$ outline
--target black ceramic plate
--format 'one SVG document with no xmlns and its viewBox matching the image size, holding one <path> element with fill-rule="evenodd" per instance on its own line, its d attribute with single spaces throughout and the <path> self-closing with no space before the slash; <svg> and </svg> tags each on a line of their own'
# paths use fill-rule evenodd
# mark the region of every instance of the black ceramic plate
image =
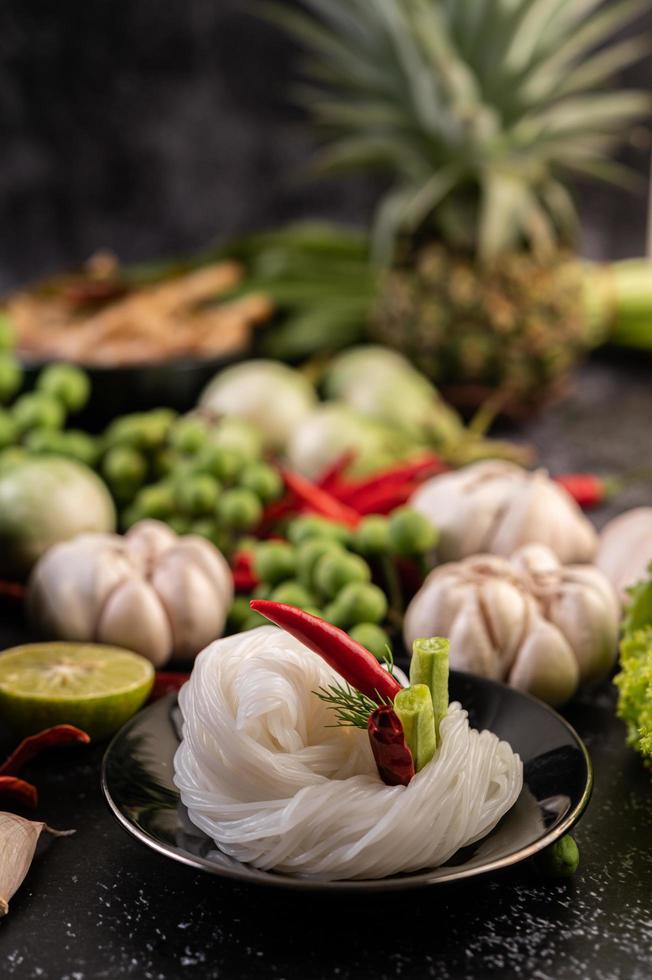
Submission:
<svg viewBox="0 0 652 980">
<path fill-rule="evenodd" d="M 562 717 L 541 702 L 498 683 L 453 671 L 450 684 L 451 700 L 458 700 L 469 712 L 471 724 L 478 729 L 488 729 L 509 742 L 524 762 L 524 787 L 516 804 L 489 836 L 453 856 L 444 866 L 407 875 L 397 875 L 381 879 L 328 882 L 257 870 L 222 854 L 211 840 L 190 823 L 173 782 L 173 757 L 179 742 L 180 717 L 175 695 L 169 696 L 136 715 L 115 737 L 105 753 L 102 774 L 103 789 L 112 811 L 126 829 L 145 844 L 175 860 L 219 875 L 247 882 L 309 890 L 398 890 L 452 881 L 503 868 L 530 857 L 566 833 L 580 817 L 589 800 L 592 787 L 592 770 L 587 750 L 577 734 Z"/>
</svg>

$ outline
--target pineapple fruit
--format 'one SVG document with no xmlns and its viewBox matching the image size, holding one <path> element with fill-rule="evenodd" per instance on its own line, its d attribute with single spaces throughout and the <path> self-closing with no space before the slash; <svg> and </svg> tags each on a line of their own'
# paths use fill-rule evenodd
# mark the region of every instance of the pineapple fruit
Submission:
<svg viewBox="0 0 652 980">
<path fill-rule="evenodd" d="M 631 0 L 459 0 L 304 0 L 304 11 L 276 6 L 274 15 L 307 46 L 305 99 L 323 139 L 320 161 L 325 170 L 384 171 L 391 182 L 379 204 L 374 229 L 375 254 L 384 267 L 370 322 L 371 337 L 408 354 L 437 384 L 450 384 L 461 400 L 476 400 L 497 387 L 514 407 L 538 404 L 562 384 L 576 358 L 595 341 L 584 316 L 583 278 L 572 253 L 576 213 L 565 181 L 573 174 L 620 181 L 625 174 L 608 156 L 630 124 L 649 110 L 649 98 L 642 93 L 612 89 L 613 73 L 644 53 L 644 38 L 609 39 L 645 5 Z"/>
</svg>

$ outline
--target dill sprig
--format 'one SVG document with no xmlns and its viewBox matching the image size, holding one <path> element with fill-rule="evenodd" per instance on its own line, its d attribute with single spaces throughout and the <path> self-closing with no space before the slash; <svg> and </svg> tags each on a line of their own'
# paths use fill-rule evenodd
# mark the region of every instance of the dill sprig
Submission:
<svg viewBox="0 0 652 980">
<path fill-rule="evenodd" d="M 382 703 L 392 704 L 379 695 L 376 702 L 360 692 L 347 683 L 338 683 L 327 687 L 322 687 L 313 692 L 318 698 L 334 711 L 337 723 L 326 727 L 357 727 L 367 730 L 369 716 Z M 392 651 L 388 644 L 386 654 L 383 658 L 389 674 L 396 679 L 394 671 L 394 661 Z"/>
<path fill-rule="evenodd" d="M 330 725 L 326 727 L 352 727 L 367 728 L 369 716 L 377 708 L 378 704 L 348 684 L 335 684 L 320 688 L 313 693 L 330 708 L 334 711 L 337 720 L 335 725 Z"/>
</svg>

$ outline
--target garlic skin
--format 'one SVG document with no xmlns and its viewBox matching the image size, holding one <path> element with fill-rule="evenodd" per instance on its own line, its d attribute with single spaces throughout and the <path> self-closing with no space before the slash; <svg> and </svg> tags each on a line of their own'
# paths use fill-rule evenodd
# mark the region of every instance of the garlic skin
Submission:
<svg viewBox="0 0 652 980">
<path fill-rule="evenodd" d="M 22 883 L 31 865 L 40 835 L 45 827 L 44 823 L 31 821 L 7 812 L 0 812 L 0 918 L 9 912 L 9 902 Z"/>
<path fill-rule="evenodd" d="M 652 507 L 640 507 L 628 511 L 616 517 L 606 524 L 600 535 L 596 564 L 609 580 L 619 596 L 621 602 L 624 606 L 628 600 L 627 589 L 648 576 L 648 566 L 652 559 Z"/>
<path fill-rule="evenodd" d="M 491 555 L 478 555 L 440 566 L 431 572 L 407 609 L 404 625 L 404 637 L 407 648 L 420 636 L 447 635 L 451 642 L 451 667 L 502 681 L 558 706 L 570 698 L 581 683 L 595 681 L 607 675 L 616 659 L 619 616 L 617 600 L 607 579 L 593 566 L 563 566 L 550 549 L 542 545 L 530 545 L 518 550 L 510 560 Z"/>
<path fill-rule="evenodd" d="M 190 660 L 211 641 L 221 636 L 233 595 L 233 582 L 228 564 L 217 548 L 199 536 L 179 536 L 159 521 L 147 520 L 138 523 L 124 536 L 105 534 L 85 534 L 51 548 L 36 565 L 28 583 L 27 608 L 30 621 L 50 638 L 103 643 L 124 647 L 141 654 L 159 668 L 172 657 Z"/>
<path fill-rule="evenodd" d="M 480 461 L 451 473 L 433 477 L 417 489 L 409 504 L 430 519 L 441 530 L 437 552 L 442 562 L 456 561 L 475 554 L 487 553 L 508 557 L 520 547 L 532 543 L 547 545 L 563 564 L 591 562 L 596 552 L 598 540 L 596 532 L 579 507 L 566 491 L 549 478 L 544 470 L 530 472 L 512 463 L 496 460 Z"/>
</svg>

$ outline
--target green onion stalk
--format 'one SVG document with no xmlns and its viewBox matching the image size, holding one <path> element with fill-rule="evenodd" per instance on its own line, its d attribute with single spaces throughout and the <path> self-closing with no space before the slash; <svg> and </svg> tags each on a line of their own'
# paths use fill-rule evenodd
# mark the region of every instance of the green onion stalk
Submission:
<svg viewBox="0 0 652 980">
<path fill-rule="evenodd" d="M 640 258 L 602 264 L 586 264 L 585 269 L 585 294 L 587 325 L 587 346 L 594 347 L 606 343 L 626 348 L 652 351 L 652 261 Z"/>
</svg>

